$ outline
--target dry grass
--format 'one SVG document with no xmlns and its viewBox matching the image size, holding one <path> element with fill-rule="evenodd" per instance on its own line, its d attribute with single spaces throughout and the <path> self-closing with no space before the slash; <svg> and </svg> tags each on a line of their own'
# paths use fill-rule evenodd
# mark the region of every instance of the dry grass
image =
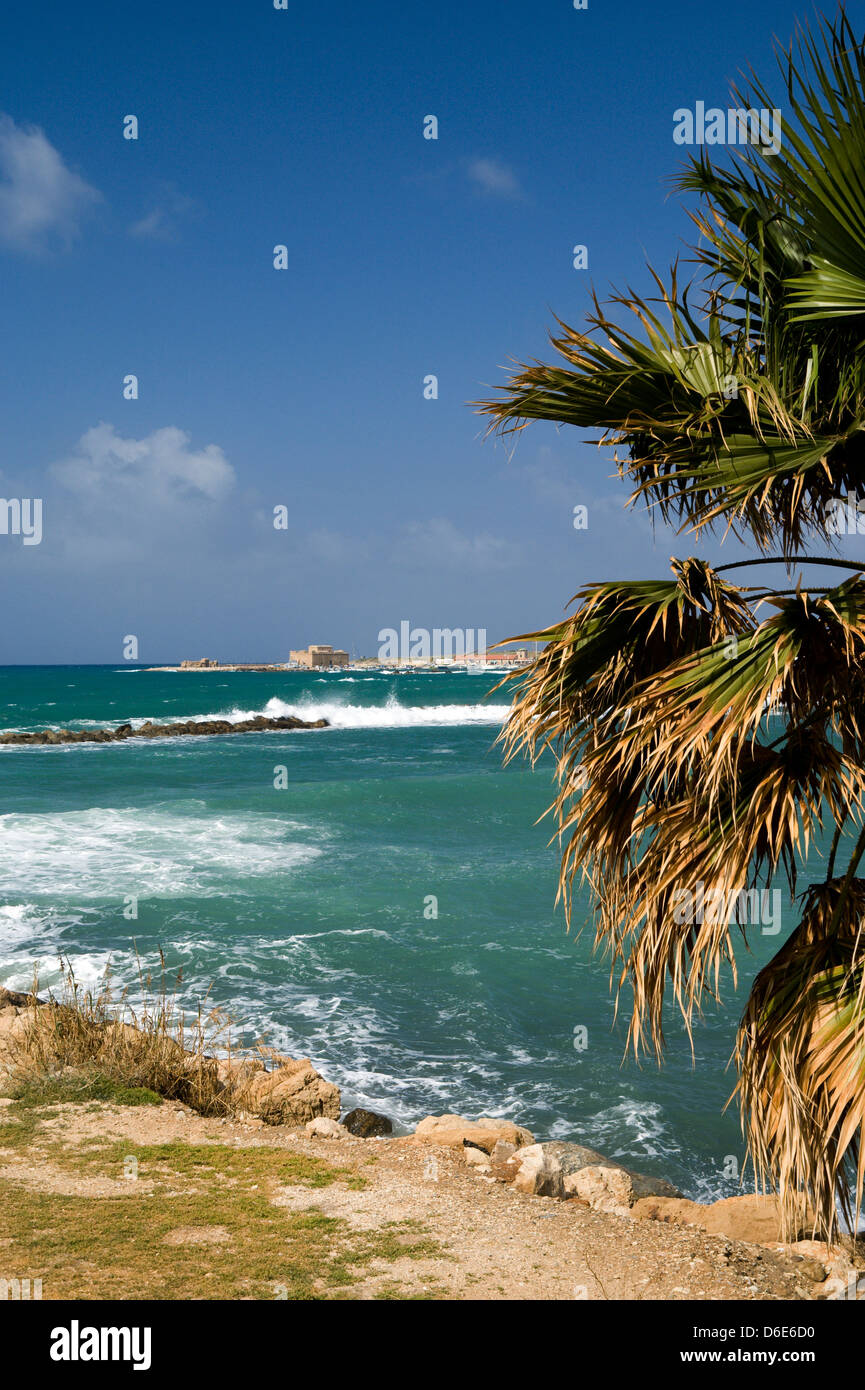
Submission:
<svg viewBox="0 0 865 1390">
<path fill-rule="evenodd" d="M 232 1019 L 221 1010 L 200 1005 L 192 1015 L 178 1001 L 181 974 L 170 980 L 160 951 L 160 970 L 156 979 L 139 964 L 139 1000 L 133 1006 L 127 988 L 117 993 L 108 971 L 98 991 L 82 989 L 67 961 L 63 963 L 63 981 L 58 994 L 41 1001 L 37 977 L 27 1001 L 25 1030 L 14 1045 L 8 1090 L 58 1081 L 59 1077 L 86 1091 L 99 1084 L 130 1091 L 146 1092 L 185 1104 L 203 1116 L 228 1117 L 245 1111 L 250 1078 L 261 1070 L 265 1058 L 276 1055 L 262 1043 L 239 1053 L 232 1046 Z M 234 1064 L 229 1075 L 226 1064 Z"/>
</svg>

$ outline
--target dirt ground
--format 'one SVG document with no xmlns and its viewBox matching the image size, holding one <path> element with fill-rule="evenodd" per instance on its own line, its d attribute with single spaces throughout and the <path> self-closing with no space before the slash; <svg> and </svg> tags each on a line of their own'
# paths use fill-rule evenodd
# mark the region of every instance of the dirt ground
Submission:
<svg viewBox="0 0 865 1390">
<path fill-rule="evenodd" d="M 125 1178 L 117 1156 L 125 1143 L 140 1153 L 180 1153 L 188 1144 L 234 1151 L 234 1189 L 262 1149 L 318 1160 L 340 1174 L 319 1186 L 250 1175 L 250 1186 L 273 1214 L 290 1213 L 312 1220 L 324 1217 L 336 1243 L 354 1233 L 364 1239 L 398 1230 L 423 1230 L 429 1253 L 369 1260 L 357 1267 L 339 1297 L 507 1300 L 620 1299 L 636 1300 L 811 1299 L 817 1291 L 802 1263 L 763 1248 L 708 1235 L 696 1229 L 605 1214 L 580 1203 L 525 1195 L 467 1166 L 459 1151 L 406 1139 L 311 1139 L 300 1131 L 204 1118 L 173 1103 L 137 1108 L 107 1104 L 57 1105 L 47 1112 L 24 1146 L 3 1147 L 3 1122 L 14 1110 L 0 1106 L 0 1267 L 5 1247 L 14 1246 L 18 1264 L 26 1257 L 20 1233 L 12 1240 L 4 1229 L 2 1191 L 74 1199 L 84 1221 L 91 1204 L 108 1203 L 131 1216 L 136 1203 L 153 1199 L 154 1179 L 148 1177 L 146 1160 L 135 1183 Z M 207 1257 L 230 1251 L 234 1236 L 216 1188 L 208 1207 L 213 1219 L 193 1225 L 181 1221 L 160 1237 L 163 1246 L 199 1246 Z M 313 1298 L 334 1296 L 313 1270 Z M 140 1275 L 128 1297 L 144 1297 Z M 100 1150 L 106 1154 L 105 1171 L 100 1170 Z"/>
</svg>

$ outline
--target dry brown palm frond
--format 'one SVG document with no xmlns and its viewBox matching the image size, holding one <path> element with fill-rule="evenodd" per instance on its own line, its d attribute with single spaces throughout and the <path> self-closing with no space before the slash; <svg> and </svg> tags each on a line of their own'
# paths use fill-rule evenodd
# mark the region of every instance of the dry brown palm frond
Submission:
<svg viewBox="0 0 865 1390">
<path fill-rule="evenodd" d="M 737 913 L 688 922 L 677 916 L 676 903 L 698 889 L 707 901 L 737 903 L 781 870 L 794 894 L 797 868 L 827 816 L 842 825 L 859 815 L 865 788 L 853 696 L 863 681 L 860 607 L 865 611 L 865 587 L 857 579 L 813 601 L 806 593 L 776 600 L 777 614 L 755 626 L 745 595 L 704 567 L 677 563 L 675 582 L 596 586 L 583 592 L 583 605 L 555 633 L 523 684 L 503 736 L 509 756 L 525 748 L 536 758 L 546 748 L 555 755 L 558 792 L 552 807 L 562 844 L 560 892 L 569 911 L 574 882 L 582 875 L 596 888 L 597 937 L 635 996 L 630 1035 L 635 1048 L 649 1041 L 661 1051 L 664 997 L 668 983 L 688 1025 L 704 994 L 717 996 L 721 967 L 735 964 L 731 936 Z M 770 720 L 766 706 L 783 710 L 783 732 Z M 850 752 L 832 735 L 843 726 Z"/>
<path fill-rule="evenodd" d="M 798 1195 L 805 1194 L 817 1217 L 817 1227 L 830 1241 L 838 1230 L 838 1204 L 855 1231 L 865 1186 L 865 990 L 865 878 L 850 881 L 837 925 L 832 923 L 839 903 L 841 878 L 811 887 L 805 895 L 801 924 L 772 961 L 757 975 L 737 1038 L 737 1057 L 744 1129 L 758 1176 L 778 1186 L 788 1227 L 796 1223 Z"/>
</svg>

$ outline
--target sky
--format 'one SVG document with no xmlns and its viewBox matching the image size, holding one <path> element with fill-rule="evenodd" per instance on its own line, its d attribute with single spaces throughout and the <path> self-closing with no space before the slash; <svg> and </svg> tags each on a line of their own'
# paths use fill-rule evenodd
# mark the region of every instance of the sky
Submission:
<svg viewBox="0 0 865 1390">
<path fill-rule="evenodd" d="M 670 189 L 684 151 L 672 141 L 676 108 L 727 105 L 730 85 L 748 65 L 776 86 L 772 36 L 787 42 L 805 6 L 730 0 L 723 7 L 588 0 L 470 0 L 273 5 L 273 0 L 61 4 L 6 0 L 0 12 L 0 496 L 42 501 L 41 541 L 0 533 L 0 664 L 118 662 L 131 634 L 145 663 L 211 656 L 223 661 L 286 661 L 290 649 L 320 641 L 372 656 L 385 627 L 485 629 L 490 642 L 553 623 L 585 582 L 666 574 L 671 554 L 718 556 L 718 545 L 676 535 L 625 507 L 628 486 L 616 477 L 612 457 L 576 430 L 535 423 L 510 445 L 489 438 L 470 401 L 490 395 L 515 361 L 554 357 L 546 336 L 556 316 L 581 327 L 595 292 L 650 288 L 646 260 L 664 271 L 692 238 L 684 200 Z M 574 269 L 574 246 L 586 246 L 588 268 Z M 426 116 L 438 118 L 437 140 L 423 138 Z M 587 529 L 573 528 L 576 505 L 587 507 Z M 123 138 L 130 114 L 138 119 L 138 139 Z M 286 247 L 285 269 L 274 268 L 274 246 Z M 423 395 L 428 376 L 437 377 L 438 398 Z"/>
</svg>

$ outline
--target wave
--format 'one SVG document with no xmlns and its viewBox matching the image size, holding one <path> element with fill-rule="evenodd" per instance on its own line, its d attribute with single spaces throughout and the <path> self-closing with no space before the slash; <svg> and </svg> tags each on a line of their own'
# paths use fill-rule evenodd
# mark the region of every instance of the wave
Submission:
<svg viewBox="0 0 865 1390">
<path fill-rule="evenodd" d="M 293 715 L 308 721 L 325 718 L 334 729 L 360 729 L 487 725 L 503 724 L 508 715 L 511 706 L 488 704 L 448 704 L 425 706 L 405 706 L 392 697 L 383 705 L 356 705 L 334 701 L 304 700 L 292 705 L 274 696 L 262 710 L 244 711 L 235 709 L 221 716 L 234 722 L 255 717 L 260 714 L 270 717 Z"/>
<path fill-rule="evenodd" d="M 166 808 L 104 808 L 49 814 L 9 814 L 0 816 L 0 892 L 71 900 L 115 898 L 120 904 L 128 893 L 143 897 L 217 896 L 235 881 L 286 874 L 322 855 L 321 830 L 259 813 L 207 815 L 200 803 L 185 802 Z"/>
<path fill-rule="evenodd" d="M 405 706 L 391 695 L 384 705 L 355 705 L 332 700 L 322 701 L 307 698 L 293 704 L 274 696 L 260 709 L 234 709 L 205 714 L 160 716 L 155 718 L 143 716 L 130 717 L 126 722 L 136 729 L 149 722 L 156 724 L 205 721 L 219 719 L 235 723 L 261 716 L 272 718 L 294 716 L 309 722 L 325 718 L 333 729 L 385 729 L 427 727 L 493 726 L 504 723 L 510 711 L 510 705 L 482 703 Z M 113 722 L 107 718 L 68 720 L 62 724 L 38 725 L 52 729 L 68 728 L 86 730 L 113 727 L 118 723 L 116 714 Z M 32 732 L 33 726 L 10 726 L 3 726 L 3 733 Z M 78 750 L 92 745 L 74 745 Z"/>
</svg>

